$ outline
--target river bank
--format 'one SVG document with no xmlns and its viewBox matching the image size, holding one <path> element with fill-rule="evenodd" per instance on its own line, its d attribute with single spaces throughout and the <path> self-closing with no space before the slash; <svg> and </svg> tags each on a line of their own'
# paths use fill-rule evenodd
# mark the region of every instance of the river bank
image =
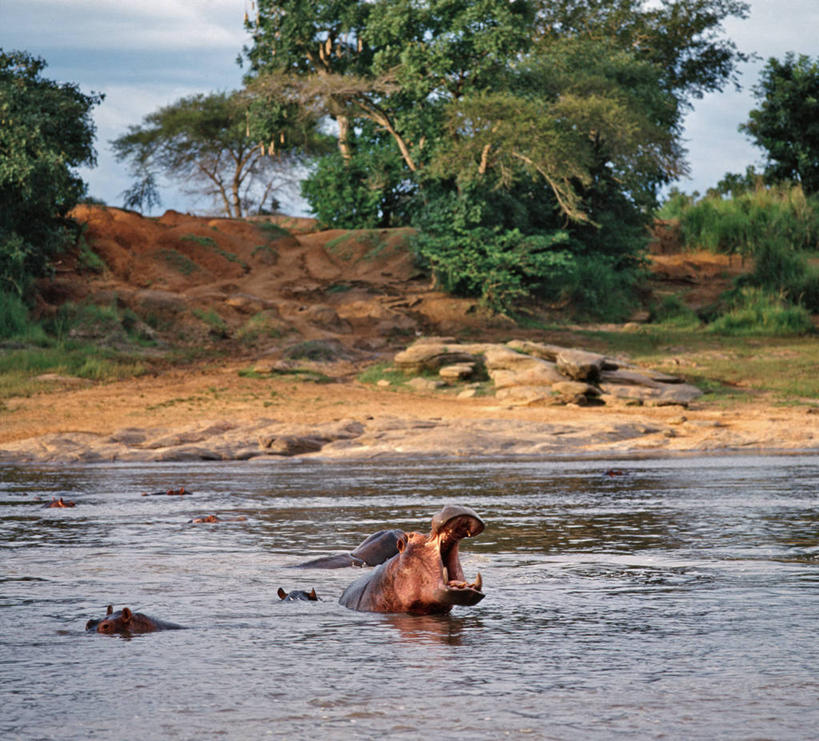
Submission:
<svg viewBox="0 0 819 741">
<path fill-rule="evenodd" d="M 160 374 L 101 384 L 86 384 L 74 379 L 50 379 L 50 391 L 8 400 L 0 428 L 0 460 L 7 462 L 71 462 L 229 460 L 293 457 L 356 459 L 403 456 L 493 457 L 497 456 L 654 455 L 703 453 L 819 451 L 819 419 L 814 406 L 782 406 L 763 399 L 726 403 L 696 401 L 684 406 L 553 406 L 504 403 L 489 395 L 466 398 L 446 393 L 392 388 L 361 383 L 349 363 L 327 364 L 319 382 L 285 374 L 266 376 L 243 373 L 245 361 L 172 368 Z"/>
</svg>

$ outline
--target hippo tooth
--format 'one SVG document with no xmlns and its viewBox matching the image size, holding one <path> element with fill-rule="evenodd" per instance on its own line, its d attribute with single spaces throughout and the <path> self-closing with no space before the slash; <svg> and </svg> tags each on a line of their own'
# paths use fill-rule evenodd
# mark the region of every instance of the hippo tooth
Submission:
<svg viewBox="0 0 819 741">
<path fill-rule="evenodd" d="M 446 566 L 442 566 L 442 573 L 443 583 L 444 585 L 448 584 L 449 580 L 448 570 Z"/>
<path fill-rule="evenodd" d="M 482 589 L 482 578 L 480 572 L 478 572 L 475 580 L 473 586 L 477 591 L 481 591 Z"/>
</svg>

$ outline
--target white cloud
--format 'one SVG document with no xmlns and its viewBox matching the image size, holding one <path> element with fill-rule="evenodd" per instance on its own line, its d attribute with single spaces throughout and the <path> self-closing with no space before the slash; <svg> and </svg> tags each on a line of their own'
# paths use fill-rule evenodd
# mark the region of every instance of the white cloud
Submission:
<svg viewBox="0 0 819 741">
<path fill-rule="evenodd" d="M 94 111 L 98 129 L 99 167 L 84 173 L 92 193 L 114 204 L 127 183 L 125 168 L 114 161 L 108 149 L 108 141 L 123 133 L 129 124 L 139 123 L 145 115 L 183 96 L 198 92 L 233 89 L 240 85 L 242 73 L 235 61 L 247 39 L 243 26 L 244 12 L 250 10 L 251 0 L 2 0 L 2 46 L 7 49 L 25 49 L 48 60 L 46 74 L 54 79 L 77 82 L 84 91 L 104 92 L 107 100 Z M 727 172 L 740 172 L 760 159 L 760 153 L 737 128 L 755 104 L 749 88 L 757 81 L 763 61 L 772 55 L 780 58 L 789 50 L 819 58 L 819 0 L 750 0 L 751 14 L 747 20 L 728 19 L 725 33 L 742 51 L 758 53 L 764 60 L 743 66 L 743 92 L 737 93 L 730 89 L 695 102 L 695 107 L 686 120 L 685 134 L 692 177 L 677 184 L 685 190 L 706 190 Z"/>
<path fill-rule="evenodd" d="M 71 48 L 137 50 L 147 53 L 163 50 L 176 51 L 187 49 L 240 49 L 246 37 L 243 27 L 245 0 L 142 0 L 127 2 L 120 0 L 4 0 L 4 24 L 11 35 L 25 37 L 44 49 Z"/>
</svg>

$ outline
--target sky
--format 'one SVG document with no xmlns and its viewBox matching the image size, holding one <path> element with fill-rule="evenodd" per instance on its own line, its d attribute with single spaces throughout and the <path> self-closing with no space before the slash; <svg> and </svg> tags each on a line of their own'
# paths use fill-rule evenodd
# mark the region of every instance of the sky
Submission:
<svg viewBox="0 0 819 741">
<path fill-rule="evenodd" d="M 140 123 L 144 116 L 187 95 L 237 89 L 241 84 L 242 71 L 236 61 L 248 39 L 243 27 L 244 12 L 250 10 L 250 0 L 17 0 L 0 0 L 0 49 L 25 50 L 49 63 L 43 76 L 62 82 L 76 82 L 84 92 L 105 93 L 105 101 L 93 111 L 97 130 L 97 167 L 79 171 L 89 186 L 89 194 L 113 206 L 122 205 L 121 193 L 131 184 L 126 165 L 115 161 L 108 142 L 126 132 L 129 125 Z M 743 51 L 757 53 L 761 59 L 741 66 L 741 92 L 728 85 L 723 92 L 694 101 L 694 109 L 686 116 L 684 140 L 691 176 L 674 184 L 684 192 L 704 191 L 728 172 L 743 172 L 748 165 L 761 163 L 761 154 L 737 128 L 755 105 L 751 89 L 758 80 L 762 64 L 770 57 L 782 58 L 788 50 L 819 58 L 819 0 L 750 0 L 751 14 L 747 20 L 729 19 L 725 24 L 726 35 Z M 167 208 L 196 212 L 207 212 L 209 203 L 181 193 L 178 188 L 163 187 L 160 213 Z M 282 197 L 283 209 L 295 215 L 304 213 L 307 205 L 295 194 Z"/>
</svg>

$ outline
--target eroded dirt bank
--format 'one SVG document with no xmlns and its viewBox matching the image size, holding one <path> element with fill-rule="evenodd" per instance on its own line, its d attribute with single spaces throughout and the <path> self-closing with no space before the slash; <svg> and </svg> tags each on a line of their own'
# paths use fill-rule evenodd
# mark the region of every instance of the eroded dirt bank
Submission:
<svg viewBox="0 0 819 741">
<path fill-rule="evenodd" d="M 105 306 L 114 311 L 77 329 L 78 339 L 105 347 L 134 349 L 135 338 L 151 341 L 155 355 L 180 346 L 215 349 L 229 360 L 205 360 L 180 367 L 152 366 L 152 373 L 126 381 L 96 384 L 76 378 L 45 378 L 31 395 L 7 398 L 0 408 L 0 461 L 85 461 L 257 459 L 297 456 L 344 458 L 405 455 L 494 456 L 500 455 L 655 454 L 704 451 L 819 450 L 819 419 L 814 406 L 777 407 L 761 396 L 725 407 L 694 401 L 686 406 L 579 406 L 507 402 L 483 390 L 468 398 L 454 391 L 361 384 L 357 374 L 375 363 L 389 364 L 397 353 L 421 335 L 455 335 L 471 342 L 514 338 L 550 341 L 543 333 L 523 330 L 504 317 L 491 316 L 473 300 L 444 296 L 414 266 L 405 230 L 310 232 L 311 223 L 262 223 L 202 218 L 171 212 L 156 220 L 116 209 L 82 206 L 73 214 L 85 227 L 83 240 L 103 267 L 91 272 L 81 251 L 65 259 L 54 278 L 41 284 L 38 299 L 41 316 L 56 316 L 64 304 Z M 655 255 L 655 291 L 679 293 L 694 307 L 714 300 L 739 268 L 720 256 Z M 291 373 L 287 352 L 312 341 L 333 348 L 330 359 L 317 363 L 314 374 Z M 311 365 L 302 358 L 291 364 L 297 369 Z"/>
</svg>

